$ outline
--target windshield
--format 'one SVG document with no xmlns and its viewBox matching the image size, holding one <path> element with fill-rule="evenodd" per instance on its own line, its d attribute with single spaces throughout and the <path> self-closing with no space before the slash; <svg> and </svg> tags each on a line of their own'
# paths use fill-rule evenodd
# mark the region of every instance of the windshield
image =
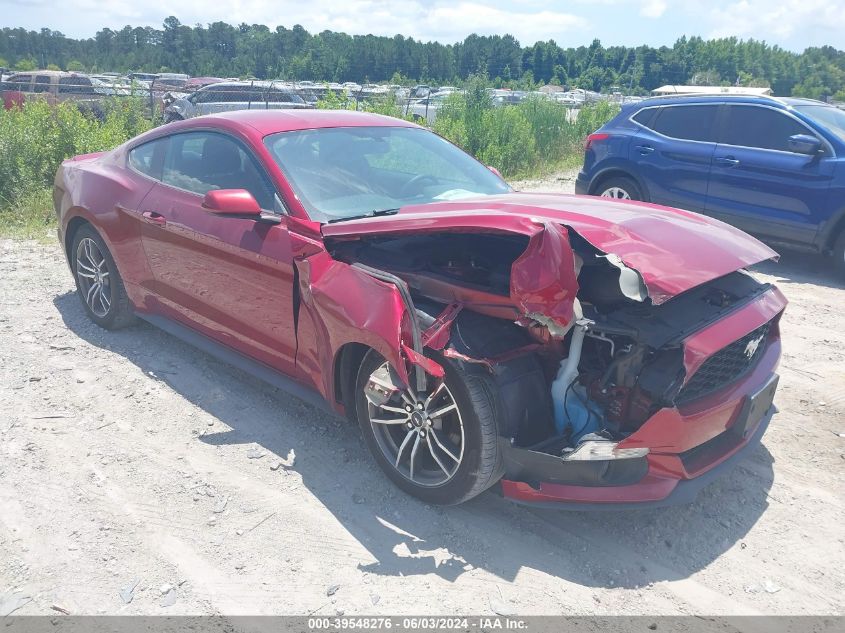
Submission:
<svg viewBox="0 0 845 633">
<path fill-rule="evenodd" d="M 817 105 L 802 105 L 800 106 L 795 106 L 795 109 L 805 115 L 815 120 L 836 136 L 845 141 L 845 111 L 839 109 L 831 106 Z"/>
<path fill-rule="evenodd" d="M 397 209 L 405 205 L 498 194 L 510 191 L 510 187 L 500 178 L 461 150 L 432 132 L 417 128 L 395 127 L 349 127 L 283 132 L 266 137 L 265 144 L 311 217 L 320 222 L 335 221 Z"/>
</svg>

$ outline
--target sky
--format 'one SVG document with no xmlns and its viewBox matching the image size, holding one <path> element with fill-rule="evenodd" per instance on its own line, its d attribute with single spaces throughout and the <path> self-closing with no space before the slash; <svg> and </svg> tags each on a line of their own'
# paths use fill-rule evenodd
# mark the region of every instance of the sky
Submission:
<svg viewBox="0 0 845 633">
<path fill-rule="evenodd" d="M 298 23 L 313 33 L 328 29 L 352 34 L 401 35 L 451 44 L 471 33 L 513 35 L 524 45 L 552 39 L 563 47 L 587 45 L 596 37 L 605 45 L 670 45 L 681 35 L 699 35 L 706 38 L 732 36 L 763 40 L 793 51 L 828 44 L 845 50 L 845 0 L 411 0 L 238 0 L 215 2 L 204 0 L 183 0 L 164 2 L 129 0 L 0 0 L 0 27 L 49 28 L 73 37 L 90 37 L 105 26 L 116 30 L 126 25 L 160 27 L 164 18 L 173 14 L 184 24 L 194 25 L 222 21 L 237 25 L 242 22 L 291 27 Z"/>
</svg>

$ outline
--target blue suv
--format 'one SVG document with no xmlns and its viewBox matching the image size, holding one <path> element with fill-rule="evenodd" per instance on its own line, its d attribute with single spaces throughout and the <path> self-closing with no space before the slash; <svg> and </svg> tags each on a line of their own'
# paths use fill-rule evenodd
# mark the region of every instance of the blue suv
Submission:
<svg viewBox="0 0 845 633">
<path fill-rule="evenodd" d="M 586 139 L 584 166 L 576 180 L 576 193 L 639 200 L 691 210 L 720 219 L 777 246 L 833 254 L 836 267 L 845 275 L 845 112 L 827 104 L 809 99 L 715 95 L 652 98 L 623 108 L 620 114 Z"/>
</svg>

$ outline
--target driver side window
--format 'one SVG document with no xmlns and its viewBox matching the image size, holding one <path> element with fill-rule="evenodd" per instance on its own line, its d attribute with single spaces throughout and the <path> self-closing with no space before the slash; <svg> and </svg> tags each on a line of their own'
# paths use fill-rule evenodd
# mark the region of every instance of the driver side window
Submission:
<svg viewBox="0 0 845 633">
<path fill-rule="evenodd" d="M 201 195 L 215 189 L 245 189 L 251 193 L 263 209 L 274 210 L 274 189 L 268 178 L 255 159 L 239 142 L 225 135 L 211 132 L 191 132 L 171 136 L 168 151 L 165 159 L 162 180 L 166 184 Z"/>
</svg>

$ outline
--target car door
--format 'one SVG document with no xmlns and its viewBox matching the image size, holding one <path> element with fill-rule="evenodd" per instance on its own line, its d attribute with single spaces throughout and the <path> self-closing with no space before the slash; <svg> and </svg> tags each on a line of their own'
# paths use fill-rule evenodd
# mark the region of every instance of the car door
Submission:
<svg viewBox="0 0 845 633">
<path fill-rule="evenodd" d="M 749 104 L 731 104 L 726 106 L 720 139 L 714 157 L 706 208 L 707 213 L 757 235 L 779 241 L 810 243 L 816 237 L 817 225 L 814 210 L 826 208 L 827 195 L 834 174 L 834 163 L 830 146 L 822 139 L 823 154 L 812 156 L 789 151 L 789 137 L 798 133 L 821 137 L 791 114 L 768 106 Z"/>
<path fill-rule="evenodd" d="M 57 99 L 52 88 L 51 75 L 42 75 L 40 74 L 35 76 L 35 80 L 32 87 L 32 92 L 39 95 L 48 101 L 51 105 L 55 105 Z"/>
<path fill-rule="evenodd" d="M 79 75 L 73 75 L 69 76 L 60 76 L 58 82 L 58 101 L 71 100 L 80 100 L 91 99 L 96 94 L 90 78 Z"/>
<path fill-rule="evenodd" d="M 187 323 L 214 339 L 286 373 L 293 373 L 295 358 L 295 332 L 293 314 L 293 285 L 294 273 L 290 239 L 284 215 L 279 224 L 264 223 L 253 219 L 219 216 L 205 210 L 202 205 L 204 194 L 213 189 L 248 189 L 264 209 L 274 213 L 276 194 L 264 170 L 247 146 L 231 136 L 212 131 L 198 131 L 171 135 L 160 181 L 142 202 L 146 221 L 142 236 L 144 248 L 154 280 L 155 294 L 167 314 Z"/>
<path fill-rule="evenodd" d="M 641 109 L 632 119 L 641 126 L 629 147 L 629 157 L 647 190 L 648 199 L 652 202 L 701 212 L 705 207 L 712 157 L 716 147 L 716 122 L 720 104 L 716 103 L 701 104 L 679 104 Z"/>
</svg>

